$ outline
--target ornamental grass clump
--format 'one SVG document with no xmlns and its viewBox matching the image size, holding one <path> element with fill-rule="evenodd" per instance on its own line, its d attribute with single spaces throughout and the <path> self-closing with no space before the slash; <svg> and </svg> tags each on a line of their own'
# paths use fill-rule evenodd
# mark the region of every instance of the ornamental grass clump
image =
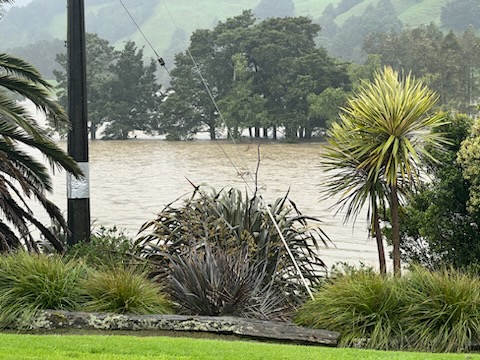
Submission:
<svg viewBox="0 0 480 360">
<path fill-rule="evenodd" d="M 480 328 L 480 281 L 478 277 L 451 269 L 433 272 L 417 267 L 412 270 L 402 281 L 408 306 L 404 308 L 401 323 L 404 332 L 408 335 L 409 343 L 409 349 L 434 352 L 461 352 L 468 351 L 472 343 L 478 343 Z"/>
<path fill-rule="evenodd" d="M 386 350 L 401 347 L 401 338 L 399 332 L 398 322 L 401 315 L 402 301 L 395 279 L 377 274 L 370 270 L 365 269 L 351 271 L 345 274 L 339 274 L 336 278 L 321 285 L 314 295 L 315 299 L 306 303 L 299 309 L 295 321 L 299 325 L 341 332 L 340 345 L 348 347 L 353 346 L 363 346 L 369 348 Z"/>
<path fill-rule="evenodd" d="M 120 267 L 107 270 L 102 270 L 94 271 L 90 274 L 89 278 L 84 280 L 81 285 L 86 301 L 83 308 L 87 311 L 142 315 L 147 314 L 164 314 L 172 312 L 170 303 L 162 293 L 159 285 L 154 283 L 147 278 L 146 274 L 131 267 L 120 266 Z"/>
<path fill-rule="evenodd" d="M 297 314 L 296 323 L 304 326 L 339 331 L 341 335 L 340 346 L 359 346 L 382 350 L 409 350 L 433 352 L 465 352 L 480 341 L 480 280 L 477 276 L 450 269 L 438 271 L 430 271 L 420 267 L 414 267 L 403 277 L 382 276 L 371 271 L 357 270 L 341 275 L 318 288 L 315 294 L 315 299 L 304 304 Z"/>
<path fill-rule="evenodd" d="M 18 325 L 26 324 L 34 317 L 38 310 L 45 309 L 67 310 L 71 311 L 80 309 L 82 301 L 81 292 L 78 286 L 79 282 L 87 277 L 87 268 L 82 264 L 74 261 L 65 263 L 59 256 L 49 256 L 38 254 L 32 254 L 24 252 L 19 252 L 0 257 L 0 328 L 11 326 L 16 321 Z"/>
</svg>

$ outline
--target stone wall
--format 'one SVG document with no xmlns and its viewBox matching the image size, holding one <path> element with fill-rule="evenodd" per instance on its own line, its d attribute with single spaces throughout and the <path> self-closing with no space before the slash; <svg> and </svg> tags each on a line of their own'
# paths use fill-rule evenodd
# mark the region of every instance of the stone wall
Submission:
<svg viewBox="0 0 480 360">
<path fill-rule="evenodd" d="M 148 330 L 153 331 L 157 330 L 181 332 L 204 332 L 216 334 L 228 334 L 251 338 L 308 344 L 313 344 L 336 347 L 340 334 L 336 332 L 299 327 L 290 323 L 265 321 L 232 317 L 215 317 L 172 315 L 128 315 L 76 312 L 54 311 L 41 311 L 33 321 L 17 325 L 17 330 L 51 331 L 65 329 L 101 330 L 110 331 L 120 330 L 133 331 Z"/>
</svg>

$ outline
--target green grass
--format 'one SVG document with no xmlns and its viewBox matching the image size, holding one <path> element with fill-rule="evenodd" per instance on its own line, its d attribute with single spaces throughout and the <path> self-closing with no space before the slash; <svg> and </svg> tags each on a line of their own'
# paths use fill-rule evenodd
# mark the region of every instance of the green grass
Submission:
<svg viewBox="0 0 480 360">
<path fill-rule="evenodd" d="M 393 360 L 429 360 L 480 359 L 480 355 L 474 354 L 436 354 L 396 352 L 385 352 L 369 350 L 347 349 L 285 345 L 240 341 L 207 340 L 201 339 L 159 337 L 97 336 L 47 335 L 49 336 L 0 334 L 0 359 L 24 360 L 29 359 L 58 360 L 62 359 L 105 360 L 113 359 L 118 360 L 158 359 L 181 360 L 237 359 L 260 360 L 268 359 L 279 360 L 295 359 L 310 360 L 380 360 L 384 359 Z"/>
</svg>

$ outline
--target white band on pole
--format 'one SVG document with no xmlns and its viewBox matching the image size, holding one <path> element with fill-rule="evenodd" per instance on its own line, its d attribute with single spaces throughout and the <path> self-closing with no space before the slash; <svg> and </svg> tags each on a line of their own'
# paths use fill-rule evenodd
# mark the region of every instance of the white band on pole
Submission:
<svg viewBox="0 0 480 360">
<path fill-rule="evenodd" d="M 79 178 L 75 178 L 71 173 L 67 173 L 67 199 L 85 199 L 90 197 L 89 186 L 89 162 L 77 162 L 83 174 L 83 176 Z"/>
</svg>

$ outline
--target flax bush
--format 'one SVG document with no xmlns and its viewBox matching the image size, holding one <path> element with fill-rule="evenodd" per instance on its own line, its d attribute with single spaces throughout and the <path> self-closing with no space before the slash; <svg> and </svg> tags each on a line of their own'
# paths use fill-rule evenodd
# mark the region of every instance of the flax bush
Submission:
<svg viewBox="0 0 480 360">
<path fill-rule="evenodd" d="M 199 315 L 212 315 L 209 309 L 218 308 L 212 312 L 225 313 L 214 303 L 237 304 L 236 310 L 229 307 L 229 312 L 249 317 L 276 318 L 280 315 L 279 309 L 284 309 L 285 316 L 304 301 L 306 292 L 283 243 L 261 199 L 257 196 L 249 196 L 234 188 L 217 192 L 213 190 L 206 191 L 201 188 L 195 190 L 192 196 L 180 205 L 172 203 L 159 213 L 157 218 L 145 224 L 141 229 L 142 235 L 137 244 L 142 250 L 142 255 L 156 264 L 156 276 L 170 283 L 169 290 L 185 311 L 190 311 Z M 325 265 L 318 255 L 319 245 L 330 241 L 320 228 L 318 219 L 304 215 L 298 210 L 294 202 L 286 196 L 268 205 L 306 280 L 311 284 L 317 284 L 325 273 Z M 246 296 L 245 291 L 233 291 L 231 283 L 239 285 L 239 289 L 256 289 L 247 292 L 250 302 L 241 300 Z M 207 295 L 210 291 L 215 283 L 215 299 Z M 188 300 L 195 302 L 203 301 L 204 305 L 184 303 Z M 233 268 L 239 268 L 239 278 L 235 278 Z M 278 302 L 271 302 L 273 292 Z M 245 284 L 250 276 L 249 285 Z M 254 283 L 259 279 L 261 284 Z"/>
</svg>

